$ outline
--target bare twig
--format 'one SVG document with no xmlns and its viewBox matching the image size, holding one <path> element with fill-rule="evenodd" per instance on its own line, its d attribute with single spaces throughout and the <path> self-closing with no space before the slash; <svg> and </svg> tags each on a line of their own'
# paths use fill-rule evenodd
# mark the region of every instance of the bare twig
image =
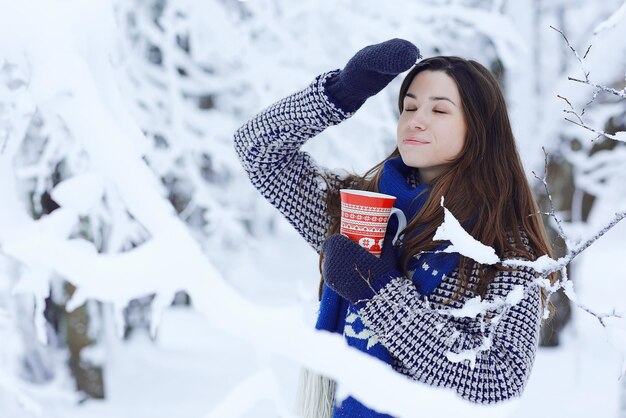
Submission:
<svg viewBox="0 0 626 418">
<path fill-rule="evenodd" d="M 612 228 L 619 222 L 626 217 L 626 211 L 625 211 L 615 213 L 615 214 L 612 220 L 592 237 L 576 245 L 575 248 L 570 251 L 568 255 L 571 257 L 566 261 L 568 263 L 579 254 L 590 246 L 594 242 L 602 236 Z"/>
<path fill-rule="evenodd" d="M 586 109 L 594 102 L 600 92 L 606 92 L 622 98 L 626 98 L 626 86 L 624 89 L 620 90 L 592 82 L 589 77 L 590 72 L 585 69 L 584 60 L 591 49 L 592 45 L 589 46 L 582 58 L 571 44 L 565 35 L 562 31 L 550 25 L 550 27 L 561 34 L 567 45 L 574 54 L 576 58 L 579 62 L 585 79 L 580 79 L 572 77 L 568 77 L 568 80 L 573 81 L 591 86 L 595 88 L 592 98 L 582 107 L 580 114 L 576 112 L 571 102 L 564 97 L 559 95 L 556 96 L 567 102 L 571 110 L 564 110 L 564 113 L 573 114 L 578 119 L 578 123 L 566 117 L 565 120 L 598 134 L 592 141 L 593 142 L 601 136 L 616 140 L 616 137 L 601 131 L 588 127 L 582 118 L 585 113 Z"/>
<path fill-rule="evenodd" d="M 553 217 L 557 225 L 558 231 L 559 236 L 567 243 L 567 238 L 563 229 L 561 221 L 556 215 L 553 202 L 552 196 L 549 190 L 547 182 L 548 162 L 548 155 L 544 147 L 541 148 L 544 154 L 544 172 L 543 177 L 539 178 L 533 170 L 532 173 L 536 179 L 540 181 L 543 185 L 550 204 L 550 211 L 546 214 Z"/>
<path fill-rule="evenodd" d="M 568 80 L 589 85 L 598 89 L 597 93 L 598 91 L 602 91 L 618 96 L 618 97 L 626 99 L 626 88 L 620 90 L 595 83 L 591 82 L 588 80 L 582 80 L 572 77 L 568 77 Z"/>
<path fill-rule="evenodd" d="M 557 97 L 562 99 L 567 102 L 567 103 L 570 107 L 571 110 L 563 110 L 564 113 L 572 114 L 577 118 L 579 119 L 580 123 L 580 124 L 584 124 L 584 122 L 581 117 L 582 115 L 581 113 L 580 117 L 577 112 L 574 109 L 571 103 L 568 99 L 563 96 L 559 95 L 557 95 Z M 582 113 L 584 113 L 584 108 L 583 111 Z"/>
<path fill-rule="evenodd" d="M 560 30 L 550 25 L 550 28 L 560 33 L 564 39 L 567 45 L 572 51 L 580 63 L 586 81 L 589 81 L 589 73 L 584 67 L 583 58 L 580 57 L 576 50 L 572 47 L 564 33 Z M 586 54 L 585 52 L 585 57 L 591 48 L 591 44 L 588 48 Z"/>
<path fill-rule="evenodd" d="M 584 124 L 578 123 L 570 119 L 566 118 L 565 119 L 565 120 L 590 131 L 595 133 L 598 134 L 595 138 L 591 140 L 592 142 L 603 136 L 610 138 L 611 138 L 610 134 L 608 134 L 603 131 L 599 131 Z"/>
<path fill-rule="evenodd" d="M 598 314 L 592 311 L 592 310 L 581 304 L 577 304 L 578 307 L 596 318 L 603 327 L 607 327 L 606 326 L 605 320 L 608 318 L 616 318 L 621 319 L 622 317 L 621 315 L 617 313 L 615 309 L 610 313 L 606 314 Z"/>
</svg>

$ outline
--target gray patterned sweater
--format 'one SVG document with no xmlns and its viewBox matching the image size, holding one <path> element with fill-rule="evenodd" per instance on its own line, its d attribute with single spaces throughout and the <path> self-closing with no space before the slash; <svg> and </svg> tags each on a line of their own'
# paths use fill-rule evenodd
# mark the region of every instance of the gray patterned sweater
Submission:
<svg viewBox="0 0 626 418">
<path fill-rule="evenodd" d="M 466 399 L 478 403 L 493 403 L 521 395 L 528 379 L 535 357 L 541 320 L 540 293 L 537 287 L 528 288 L 521 301 L 497 312 L 489 312 L 484 318 L 456 317 L 445 312 L 460 307 L 474 295 L 468 289 L 459 300 L 443 305 L 454 293 L 459 279 L 458 270 L 447 276 L 433 293 L 427 297 L 421 296 L 404 276 L 391 280 L 377 295 L 357 310 L 361 320 L 374 336 L 392 355 L 394 369 L 416 380 L 435 386 L 450 388 Z M 338 71 L 334 70 L 320 75 L 306 88 L 275 103 L 247 122 L 236 131 L 234 141 L 237 154 L 252 183 L 266 199 L 282 213 L 304 239 L 319 253 L 330 223 L 325 204 L 326 184 L 313 174 L 322 174 L 329 178 L 331 187 L 337 186 L 338 175 L 316 164 L 310 155 L 299 149 L 305 142 L 327 128 L 353 116 L 336 106 L 324 90 L 325 81 Z M 484 299 L 490 302 L 504 298 L 517 286 L 528 287 L 535 276 L 531 269 L 521 267 L 512 272 L 499 272 L 487 289 Z M 475 349 L 473 360 L 453 360 L 466 354 Z M 470 279 L 470 290 L 478 281 L 475 269 Z"/>
</svg>

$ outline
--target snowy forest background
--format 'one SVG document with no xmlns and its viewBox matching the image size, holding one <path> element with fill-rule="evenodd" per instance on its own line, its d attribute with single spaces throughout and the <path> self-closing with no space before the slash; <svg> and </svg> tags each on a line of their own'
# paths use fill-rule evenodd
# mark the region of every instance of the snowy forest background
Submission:
<svg viewBox="0 0 626 418">
<path fill-rule="evenodd" d="M 363 46 L 397 37 L 414 41 L 424 56 L 457 55 L 478 60 L 496 73 L 505 91 L 518 144 L 529 178 L 546 213 L 552 208 L 542 181 L 547 153 L 547 186 L 567 240 L 559 238 L 557 222 L 546 215 L 558 257 L 568 253 L 567 246 L 593 237 L 626 209 L 626 3 L 622 0 L 519 0 L 409 1 L 251 0 L 43 0 L 0 1 L 0 382 L 0 414 L 4 417 L 290 417 L 300 365 L 340 368 L 362 361 L 336 339 L 313 332 L 319 276 L 317 255 L 249 183 L 232 147 L 232 133 L 250 117 L 279 99 L 307 86 L 318 73 L 341 67 Z M 617 223 L 569 264 L 567 293 L 554 294 L 558 315 L 542 329 L 542 343 L 524 397 L 512 407 L 492 415 L 514 417 L 626 417 L 626 362 L 626 274 L 622 265 L 626 249 L 626 223 Z M 364 172 L 387 155 L 395 144 L 396 98 L 402 75 L 349 119 L 304 146 L 321 165 Z M 398 383 L 397 391 L 422 399 L 415 416 L 428 416 L 427 410 L 440 411 L 448 397 L 416 383 L 408 389 Z M 472 416 L 459 402 L 457 412 Z M 382 381 L 396 382 L 381 372 Z"/>
</svg>

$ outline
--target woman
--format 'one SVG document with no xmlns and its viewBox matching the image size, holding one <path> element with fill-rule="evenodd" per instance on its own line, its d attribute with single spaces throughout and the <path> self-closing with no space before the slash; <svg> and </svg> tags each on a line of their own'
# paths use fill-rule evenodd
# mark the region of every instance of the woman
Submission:
<svg viewBox="0 0 626 418">
<path fill-rule="evenodd" d="M 235 134 L 236 151 L 253 184 L 288 220 L 319 254 L 323 276 L 320 285 L 320 309 L 316 328 L 342 333 L 351 345 L 390 364 L 394 370 L 431 385 L 451 388 L 464 398 L 477 403 L 493 403 L 521 395 L 531 371 L 538 342 L 542 305 L 542 294 L 532 283 L 535 275 L 532 269 L 482 265 L 457 253 L 438 252 L 451 243 L 432 240 L 436 230 L 443 221 L 442 195 L 449 210 L 475 239 L 494 248 L 500 259 L 515 258 L 529 260 L 552 253 L 515 145 L 503 96 L 495 78 L 480 63 L 455 57 L 435 57 L 419 61 L 419 50 L 407 40 L 394 39 L 362 49 L 341 69 L 321 74 L 305 89 L 280 100 L 242 126 Z M 318 165 L 299 147 L 329 126 L 337 124 L 353 115 L 369 97 L 381 91 L 393 78 L 411 67 L 401 86 L 398 102 L 397 146 L 388 157 L 365 174 L 342 177 Z M 339 233 L 341 187 L 373 191 L 396 195 L 395 206 L 404 211 L 408 222 L 397 245 L 386 244 L 379 259 Z M 305 387 L 304 414 L 308 416 L 365 417 L 389 416 L 370 410 L 352 397 L 334 405 L 332 380 L 308 374 L 311 385 Z M 525 290 L 520 301 L 474 317 L 455 317 L 444 310 L 458 308 L 477 295 L 490 302 L 504 298 L 517 286 Z M 385 242 L 391 243 L 398 224 L 393 218 L 389 224 Z M 473 349 L 476 356 L 466 356 Z"/>
</svg>

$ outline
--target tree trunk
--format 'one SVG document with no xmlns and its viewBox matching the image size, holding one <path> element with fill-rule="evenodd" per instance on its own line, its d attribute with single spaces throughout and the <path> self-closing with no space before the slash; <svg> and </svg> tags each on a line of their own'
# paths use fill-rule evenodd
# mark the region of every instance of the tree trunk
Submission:
<svg viewBox="0 0 626 418">
<path fill-rule="evenodd" d="M 66 334 L 70 357 L 69 365 L 76 382 L 76 387 L 78 391 L 84 393 L 88 398 L 105 399 L 102 368 L 81 360 L 80 355 L 82 349 L 94 343 L 90 338 L 88 334 L 88 319 L 86 304 L 84 304 L 72 312 L 65 314 Z M 71 295 L 74 291 L 75 287 L 68 283 L 66 285 L 67 294 Z"/>
</svg>

